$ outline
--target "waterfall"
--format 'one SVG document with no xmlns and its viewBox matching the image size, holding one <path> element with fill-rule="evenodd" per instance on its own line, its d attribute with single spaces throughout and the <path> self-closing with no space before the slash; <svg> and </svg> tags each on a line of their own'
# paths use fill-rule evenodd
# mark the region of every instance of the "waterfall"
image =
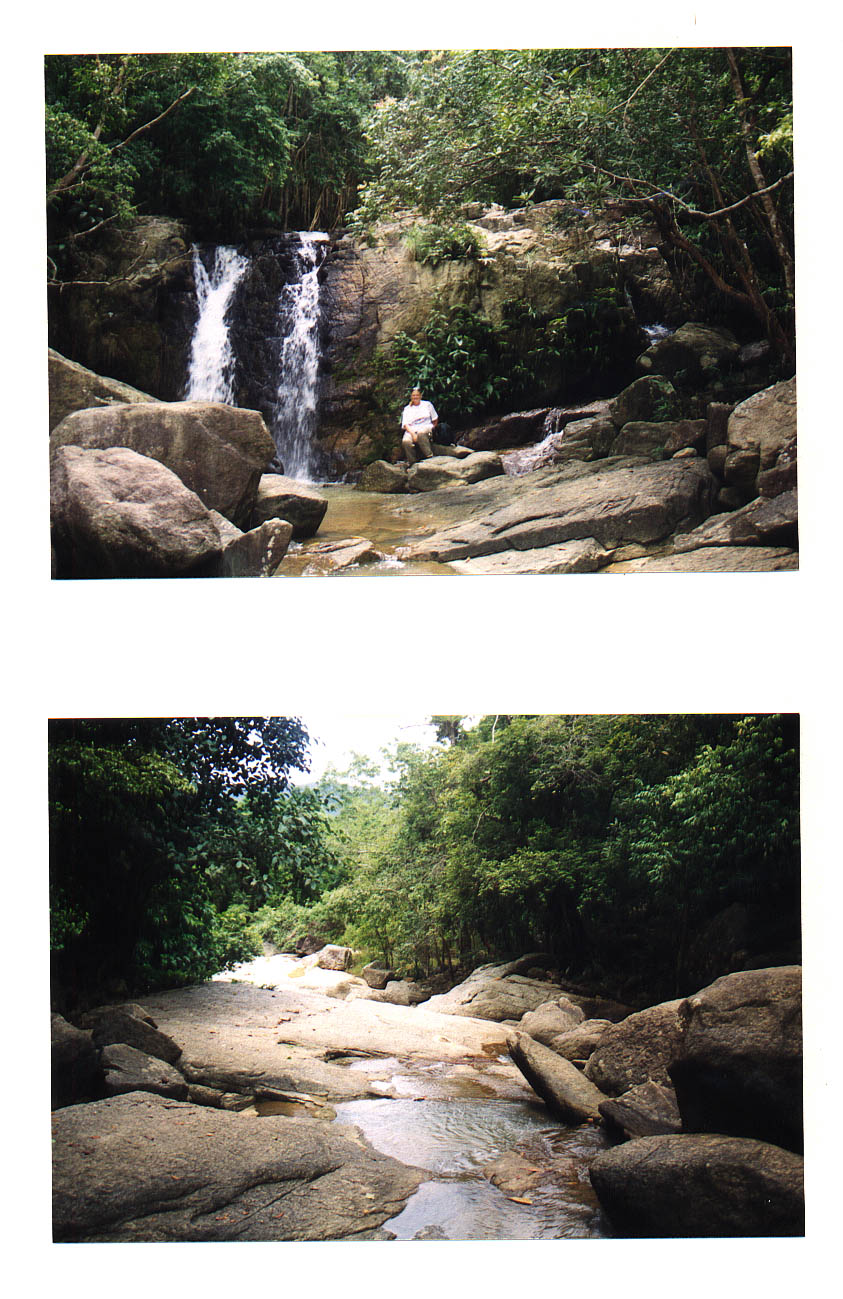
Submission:
<svg viewBox="0 0 843 1299">
<path fill-rule="evenodd" d="M 234 358 L 226 316 L 236 287 L 248 267 L 248 259 L 231 246 L 220 246 L 216 248 L 210 274 L 206 269 L 198 247 L 193 245 L 193 265 L 199 311 L 192 341 L 185 400 L 233 403 L 234 391 Z"/>
<path fill-rule="evenodd" d="M 318 273 L 328 235 L 320 233 L 302 233 L 296 255 L 298 278 L 284 286 L 279 300 L 279 329 L 288 329 L 282 340 L 278 360 L 278 381 L 271 423 L 271 429 L 285 473 L 289 476 L 310 481 L 314 475 L 313 438 L 315 434 L 319 359 L 319 294 Z"/>
</svg>

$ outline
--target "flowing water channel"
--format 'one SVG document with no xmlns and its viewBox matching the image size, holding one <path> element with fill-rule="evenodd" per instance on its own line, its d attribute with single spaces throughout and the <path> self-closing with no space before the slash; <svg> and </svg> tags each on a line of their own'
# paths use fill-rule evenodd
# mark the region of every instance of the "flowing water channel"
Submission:
<svg viewBox="0 0 843 1299">
<path fill-rule="evenodd" d="M 463 1064 L 445 1061 L 373 1057 L 362 1052 L 341 1058 L 347 1069 L 364 1072 L 383 1094 L 379 1097 L 333 1103 L 322 1115 L 337 1123 L 353 1125 L 377 1151 L 430 1174 L 396 1217 L 383 1224 L 397 1239 L 514 1240 L 606 1237 L 611 1234 L 590 1183 L 587 1166 L 608 1143 L 602 1128 L 592 1126 L 568 1127 L 558 1122 L 532 1093 L 507 1057 Z M 220 981 L 243 981 L 280 988 L 304 972 L 299 960 L 288 953 L 254 959 L 216 977 Z M 257 1108 L 260 1113 L 296 1113 L 288 1102 L 270 1102 Z M 310 969 L 307 977 L 328 980 L 340 977 Z M 528 1185 L 512 1183 L 512 1163 L 517 1177 L 527 1177 Z M 506 1173 L 500 1186 L 490 1179 Z"/>
</svg>

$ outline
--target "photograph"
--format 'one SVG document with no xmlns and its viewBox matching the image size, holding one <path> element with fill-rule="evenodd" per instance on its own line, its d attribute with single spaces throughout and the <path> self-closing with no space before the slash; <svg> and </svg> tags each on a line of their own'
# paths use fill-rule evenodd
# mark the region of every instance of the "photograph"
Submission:
<svg viewBox="0 0 843 1299">
<path fill-rule="evenodd" d="M 288 717 L 58 718 L 49 724 L 53 1233 L 54 1243 L 522 1241 L 802 1237 L 803 1233 L 802 972 L 799 715 L 785 713 L 511 714 L 347 717 L 338 712 Z"/>
<path fill-rule="evenodd" d="M 793 86 L 789 45 L 570 48 L 362 49 L 239 52 L 53 53 L 44 58 L 52 575 L 53 579 L 776 572 L 798 569 Z"/>
</svg>

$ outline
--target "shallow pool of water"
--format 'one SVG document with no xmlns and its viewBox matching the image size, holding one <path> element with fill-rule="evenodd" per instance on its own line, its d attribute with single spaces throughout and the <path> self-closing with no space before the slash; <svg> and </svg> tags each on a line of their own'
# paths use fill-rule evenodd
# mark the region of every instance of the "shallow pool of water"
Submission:
<svg viewBox="0 0 843 1299">
<path fill-rule="evenodd" d="M 602 1132 L 594 1127 L 567 1128 L 552 1122 L 543 1104 L 492 1099 L 438 1098 L 422 1100 L 360 1100 L 336 1105 L 337 1121 L 354 1124 L 377 1150 L 432 1174 L 411 1198 L 402 1212 L 384 1226 L 399 1239 L 411 1239 L 425 1228 L 438 1227 L 449 1240 L 547 1239 L 609 1235 L 588 1178 L 587 1165 L 607 1141 Z M 488 1165 L 514 1149 L 539 1173 L 535 1185 L 517 1196 L 495 1187 L 483 1174 Z"/>
</svg>

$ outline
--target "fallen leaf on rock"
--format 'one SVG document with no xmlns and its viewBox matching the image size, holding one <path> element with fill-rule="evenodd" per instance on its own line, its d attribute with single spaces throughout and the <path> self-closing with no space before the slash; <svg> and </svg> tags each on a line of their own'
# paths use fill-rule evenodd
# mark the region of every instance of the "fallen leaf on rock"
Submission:
<svg viewBox="0 0 843 1299">
<path fill-rule="evenodd" d="M 519 1197 L 511 1196 L 507 1198 L 512 1202 L 528 1205 L 532 1205 L 533 1202 L 531 1198 L 525 1197 Z"/>
</svg>

